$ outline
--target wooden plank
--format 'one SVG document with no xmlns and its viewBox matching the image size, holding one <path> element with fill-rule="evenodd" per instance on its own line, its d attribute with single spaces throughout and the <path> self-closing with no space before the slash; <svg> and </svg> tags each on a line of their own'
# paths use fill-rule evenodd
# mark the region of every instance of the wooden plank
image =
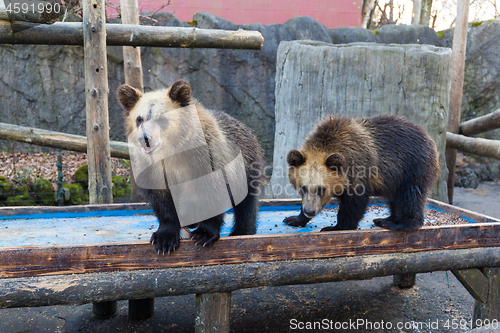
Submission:
<svg viewBox="0 0 500 333">
<path fill-rule="evenodd" d="M 500 128 L 500 108 L 490 114 L 472 119 L 461 123 L 459 129 L 459 133 L 463 135 L 469 136 Z"/>
<path fill-rule="evenodd" d="M 60 3 L 45 1 L 32 0 L 28 1 L 2 0 L 0 3 L 0 20 L 13 21 L 24 21 L 41 24 L 51 24 L 57 21 L 59 14 L 62 9 Z"/>
<path fill-rule="evenodd" d="M 447 131 L 446 138 L 446 142 L 447 148 L 460 150 L 460 151 L 486 157 L 500 159 L 500 140 L 492 140 L 480 138 L 474 138 L 448 132 Z"/>
<path fill-rule="evenodd" d="M 48 147 L 81 152 L 87 152 L 87 137 L 59 132 L 4 123 L 0 123 L 0 139 L 10 140 Z M 129 153 L 128 144 L 124 142 L 114 141 L 110 141 L 110 151 L 111 157 L 128 159 L 130 158 Z"/>
<path fill-rule="evenodd" d="M 487 287 L 488 291 L 486 300 L 483 302 L 476 299 L 473 316 L 473 325 L 479 326 L 478 323 L 482 323 L 483 326 L 495 320 L 497 324 L 500 320 L 500 267 L 488 267 L 483 269 L 483 273 L 487 279 Z M 484 267 L 483 265 L 478 267 Z M 498 326 L 494 326 L 496 329 Z"/>
<path fill-rule="evenodd" d="M 222 293 L 205 293 L 196 295 L 195 333 L 230 333 L 231 298 L 231 292 L 224 292 Z"/>
<path fill-rule="evenodd" d="M 445 212 L 467 218 L 475 222 L 485 223 L 486 222 L 500 222 L 500 219 L 483 214 L 479 213 L 463 208 L 456 206 L 451 205 L 437 200 L 431 199 L 427 199 L 427 206 L 436 208 L 445 211 Z"/>
<path fill-rule="evenodd" d="M 27 207 L 0 207 L 0 216 L 10 216 L 21 215 L 40 214 L 71 213 L 104 211 L 123 210 L 138 210 L 153 209 L 148 203 L 126 203 L 124 204 L 81 205 L 58 207 L 39 206 Z M 475 222 L 500 222 L 500 219 L 451 205 L 432 199 L 428 199 L 427 205 L 461 217 L 465 217 Z M 289 205 L 301 205 L 301 199 L 263 199 L 258 202 L 260 206 L 266 207 Z M 380 197 L 370 197 L 370 204 L 377 203 L 385 203 L 384 199 Z M 330 203 L 332 205 L 338 204 L 338 200 L 332 199 Z"/>
<path fill-rule="evenodd" d="M 302 259 L 285 261 L 242 263 L 224 265 L 129 271 L 49 276 L 25 278 L 0 279 L 0 308 L 9 308 L 27 306 L 43 306 L 63 304 L 83 304 L 95 301 L 104 301 L 159 297 L 212 292 L 225 292 L 261 286 L 274 286 L 368 279 L 374 277 L 410 273 L 420 273 L 443 270 L 452 270 L 490 266 L 500 266 L 500 247 L 489 247 L 486 248 L 428 251 L 409 253 L 398 253 L 322 259 Z M 169 257 L 160 257 L 159 260 L 167 261 Z"/>
<path fill-rule="evenodd" d="M 457 11 L 456 24 L 454 32 L 452 51 L 451 73 L 452 79 L 450 94 L 450 100 L 448 116 L 448 132 L 455 134 L 459 132 L 464 75 L 464 71 L 466 51 L 469 7 L 469 0 L 458 0 Z M 446 164 L 449 172 L 447 185 L 448 191 L 448 200 L 451 205 L 453 201 L 454 180 L 456 159 L 456 149 L 447 148 L 445 153 L 446 159 Z"/>
<path fill-rule="evenodd" d="M 384 230 L 368 230 L 268 235 L 222 237 L 212 248 L 197 247 L 192 240 L 182 240 L 180 249 L 167 256 L 158 255 L 149 243 L 139 242 L 79 245 L 28 246 L 24 247 L 3 247 L 0 253 L 0 278 L 5 278 L 67 274 L 117 271 L 228 264 L 301 259 L 342 257 L 403 252 L 415 252 L 446 249 L 457 249 L 500 246 L 500 225 L 492 223 L 451 226 L 425 227 L 416 232 L 395 232 Z"/>
<path fill-rule="evenodd" d="M 488 280 L 485 276 L 479 269 L 475 268 L 460 270 L 452 270 L 452 272 L 474 299 L 483 302 L 487 302 L 488 292 Z"/>
<path fill-rule="evenodd" d="M 264 40 L 260 32 L 244 30 L 230 31 L 214 29 L 206 29 L 175 27 L 145 26 L 117 24 L 106 24 L 106 45 L 111 46 L 138 46 L 161 47 L 196 48 L 244 49 L 261 50 Z M 40 25 L 18 22 L 14 24 L 4 21 L 0 21 L 0 44 L 30 44 L 53 45 L 83 45 L 83 28 L 82 23 L 67 23 L 57 22 L 52 25 Z"/>
<path fill-rule="evenodd" d="M 89 180 L 89 196 L 91 204 L 103 204 L 112 202 L 112 191 L 109 134 L 108 99 L 108 86 L 106 40 L 106 28 L 105 5 L 103 0 L 88 0 L 83 2 L 83 23 L 85 66 L 86 112 L 87 151 Z"/>
</svg>

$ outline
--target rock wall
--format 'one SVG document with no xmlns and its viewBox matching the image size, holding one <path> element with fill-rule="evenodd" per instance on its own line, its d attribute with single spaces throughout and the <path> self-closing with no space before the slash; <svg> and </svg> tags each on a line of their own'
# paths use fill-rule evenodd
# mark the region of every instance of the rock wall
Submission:
<svg viewBox="0 0 500 333">
<path fill-rule="evenodd" d="M 280 41 L 304 39 L 333 43 L 363 42 L 432 44 L 438 46 L 450 46 L 449 31 L 440 37 L 430 28 L 423 26 L 386 26 L 376 32 L 358 28 L 342 28 L 329 30 L 313 19 L 305 16 L 292 19 L 283 24 L 262 25 L 258 23 L 239 26 L 210 14 L 200 12 L 194 15 L 192 23 L 201 28 L 260 30 L 265 39 L 262 51 L 243 50 L 141 48 L 146 92 L 165 87 L 182 77 L 192 82 L 193 93 L 206 107 L 223 110 L 241 120 L 255 131 L 264 149 L 267 163 L 272 164 L 275 126 L 274 111 L 275 97 L 276 53 Z M 85 104 L 83 68 L 83 48 L 71 46 L 0 45 L 0 117 L 2 122 L 85 135 Z M 469 35 L 468 62 L 471 54 L 475 61 L 473 66 L 466 65 L 466 78 L 473 77 L 475 81 L 466 85 L 464 95 L 468 118 L 474 104 L 479 107 L 476 112 L 489 112 L 499 107 L 498 94 L 494 100 L 493 82 L 500 82 L 497 78 L 500 67 L 500 57 L 494 58 L 500 44 L 499 32 L 498 22 L 487 22 L 473 29 Z M 124 140 L 121 110 L 114 93 L 119 85 L 124 82 L 122 49 L 118 47 L 108 47 L 108 55 L 110 135 L 113 140 Z M 179 21 L 172 13 L 167 12 L 154 15 L 158 25 L 171 26 L 191 26 Z M 9 150 L 8 142 L 0 140 L 0 149 Z M 480 32 L 486 31 L 492 36 L 485 41 Z M 481 96 L 486 91 L 492 95 L 487 101 Z M 28 145 L 17 144 L 18 148 L 28 149 Z M 37 151 L 41 148 L 33 146 L 29 148 Z M 145 20 L 142 24 L 152 24 Z"/>
</svg>

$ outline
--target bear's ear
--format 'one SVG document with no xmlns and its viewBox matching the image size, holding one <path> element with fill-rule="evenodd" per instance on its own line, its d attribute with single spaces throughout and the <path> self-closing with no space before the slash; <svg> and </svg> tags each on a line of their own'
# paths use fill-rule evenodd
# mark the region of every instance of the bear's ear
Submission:
<svg viewBox="0 0 500 333">
<path fill-rule="evenodd" d="M 289 151 L 287 155 L 287 163 L 292 167 L 297 167 L 305 163 L 305 157 L 299 150 L 293 149 Z"/>
<path fill-rule="evenodd" d="M 181 79 L 174 82 L 169 91 L 169 97 L 174 101 L 178 102 L 181 106 L 182 107 L 189 105 L 191 101 L 191 87 L 188 81 Z"/>
<path fill-rule="evenodd" d="M 142 93 L 138 90 L 126 84 L 124 84 L 119 87 L 117 91 L 117 96 L 120 103 L 124 109 L 126 114 L 127 115 L 130 110 L 135 106 L 138 100 L 142 97 Z"/>
<path fill-rule="evenodd" d="M 325 164 L 330 170 L 340 171 L 345 168 L 345 160 L 342 154 L 338 153 L 334 153 L 327 157 Z"/>
</svg>

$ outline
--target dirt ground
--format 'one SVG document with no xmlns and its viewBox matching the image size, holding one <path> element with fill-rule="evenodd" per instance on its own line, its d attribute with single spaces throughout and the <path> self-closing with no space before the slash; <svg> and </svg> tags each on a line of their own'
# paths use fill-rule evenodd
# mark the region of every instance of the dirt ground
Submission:
<svg viewBox="0 0 500 333">
<path fill-rule="evenodd" d="M 434 272 L 417 275 L 416 286 L 410 289 L 402 290 L 392 286 L 392 277 L 374 278 L 370 280 L 329 283 L 296 286 L 266 287 L 233 291 L 231 326 L 231 332 L 321 332 L 325 331 L 350 332 L 470 332 L 474 300 L 450 272 Z M 0 333 L 29 332 L 123 332 L 127 333 L 144 332 L 194 332 L 195 295 L 155 298 L 155 314 L 151 319 L 139 321 L 131 320 L 127 317 L 128 301 L 120 301 L 118 315 L 108 320 L 98 320 L 91 317 L 92 305 L 70 306 L 59 306 L 0 310 Z M 500 218 L 500 183 L 485 183 L 475 190 L 455 188 L 455 205 Z M 319 321 L 325 329 L 298 329 Z"/>
</svg>

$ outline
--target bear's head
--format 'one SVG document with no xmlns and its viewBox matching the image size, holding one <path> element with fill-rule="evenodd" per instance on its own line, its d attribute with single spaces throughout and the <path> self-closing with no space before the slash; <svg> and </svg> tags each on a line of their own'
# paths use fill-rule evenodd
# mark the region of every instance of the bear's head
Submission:
<svg viewBox="0 0 500 333">
<path fill-rule="evenodd" d="M 293 186 L 300 194 L 302 198 L 302 209 L 305 215 L 310 219 L 320 212 L 333 196 L 340 195 L 345 189 L 348 184 L 348 180 L 345 175 L 346 162 L 344 156 L 340 153 L 327 154 L 325 152 L 313 150 L 301 151 L 292 148 L 287 155 L 287 162 L 289 166 L 288 172 L 290 181 Z"/>
<path fill-rule="evenodd" d="M 180 122 L 181 112 L 171 112 L 188 106 L 193 103 L 190 84 L 185 80 L 177 80 L 170 88 L 146 93 L 143 93 L 136 89 L 126 84 L 120 86 L 117 91 L 117 97 L 124 110 L 126 134 L 130 141 L 130 134 L 135 137 L 131 139 L 138 143 L 145 154 L 150 154 L 157 150 L 169 136 L 173 138 L 178 137 L 178 133 L 181 129 Z"/>
</svg>

